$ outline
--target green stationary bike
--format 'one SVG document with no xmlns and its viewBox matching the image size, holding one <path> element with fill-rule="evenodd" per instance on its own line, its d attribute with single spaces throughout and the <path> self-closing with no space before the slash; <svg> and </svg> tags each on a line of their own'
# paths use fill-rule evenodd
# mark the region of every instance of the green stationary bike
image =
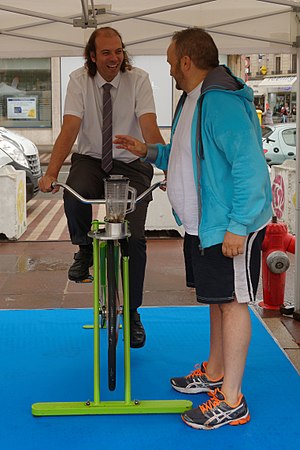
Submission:
<svg viewBox="0 0 300 450">
<path fill-rule="evenodd" d="M 129 186 L 129 180 L 123 176 L 113 175 L 105 180 L 105 199 L 85 199 L 66 184 L 55 182 L 53 186 L 61 186 L 85 204 L 106 204 L 106 215 L 104 223 L 94 219 L 89 235 L 93 240 L 93 255 L 94 277 L 93 281 L 94 305 L 93 311 L 94 321 L 92 326 L 94 335 L 94 399 L 90 401 L 36 403 L 32 405 L 32 414 L 36 416 L 77 415 L 128 414 L 169 413 L 182 413 L 192 408 L 192 402 L 185 400 L 131 400 L 130 343 L 129 272 L 129 260 L 127 248 L 127 239 L 130 235 L 125 215 L 134 210 L 136 204 L 165 182 L 159 182 L 153 185 L 142 194 L 136 198 L 136 190 Z M 100 401 L 100 346 L 101 328 L 106 328 L 108 335 L 108 386 L 111 391 L 116 388 L 116 351 L 121 317 L 123 318 L 124 352 L 124 401 Z M 122 288 L 120 293 L 118 287 L 122 278 Z"/>
</svg>

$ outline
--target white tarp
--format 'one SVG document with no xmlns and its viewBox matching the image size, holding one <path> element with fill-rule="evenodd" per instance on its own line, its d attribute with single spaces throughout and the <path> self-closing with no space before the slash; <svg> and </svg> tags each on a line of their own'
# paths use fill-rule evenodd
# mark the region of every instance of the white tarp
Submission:
<svg viewBox="0 0 300 450">
<path fill-rule="evenodd" d="M 116 27 L 122 34 L 130 52 L 134 54 L 161 54 L 165 52 L 170 37 L 175 30 L 192 26 L 201 26 L 211 32 L 221 53 L 230 54 L 288 52 L 292 51 L 291 45 L 296 39 L 297 21 L 292 7 L 269 2 L 252 0 L 193 0 L 187 1 L 173 0 L 170 5 L 170 0 L 152 0 L 150 6 L 148 0 L 113 0 L 108 4 L 104 5 L 106 13 L 94 2 L 96 6 L 95 12 L 101 12 L 101 14 L 84 18 L 82 5 L 91 9 L 91 1 L 69 0 L 44 2 L 33 0 L 3 0 L 0 5 L 0 57 L 53 56 L 81 56 L 87 38 L 94 28 L 73 27 L 73 20 L 91 25 L 95 21 L 99 25 L 110 25 Z M 280 2 L 299 6 L 298 2 L 284 1 Z"/>
</svg>

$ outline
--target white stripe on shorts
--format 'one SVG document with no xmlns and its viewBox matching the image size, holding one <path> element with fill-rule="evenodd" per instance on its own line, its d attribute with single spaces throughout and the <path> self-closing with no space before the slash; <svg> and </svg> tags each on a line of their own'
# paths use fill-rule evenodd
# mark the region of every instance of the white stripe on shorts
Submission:
<svg viewBox="0 0 300 450">
<path fill-rule="evenodd" d="M 257 235 L 259 230 L 252 234 L 250 239 L 248 235 L 244 245 L 244 253 L 236 256 L 233 259 L 234 280 L 235 292 L 235 296 L 239 304 L 240 303 L 248 303 L 254 300 L 254 296 L 253 287 L 251 282 L 250 269 L 250 259 L 252 247 L 254 241 Z"/>
</svg>

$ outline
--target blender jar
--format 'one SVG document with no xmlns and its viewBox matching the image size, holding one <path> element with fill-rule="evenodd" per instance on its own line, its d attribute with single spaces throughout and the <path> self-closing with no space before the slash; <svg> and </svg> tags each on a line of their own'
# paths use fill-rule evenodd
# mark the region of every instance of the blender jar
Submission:
<svg viewBox="0 0 300 450">
<path fill-rule="evenodd" d="M 106 214 L 105 221 L 113 223 L 120 223 L 124 222 L 126 214 L 134 210 L 135 206 L 136 190 L 129 186 L 129 179 L 121 175 L 111 175 L 110 177 L 104 180 L 105 193 L 106 209 Z M 126 207 L 130 201 L 130 207 L 128 208 Z M 129 200 L 128 198 L 129 192 L 131 196 Z"/>
</svg>

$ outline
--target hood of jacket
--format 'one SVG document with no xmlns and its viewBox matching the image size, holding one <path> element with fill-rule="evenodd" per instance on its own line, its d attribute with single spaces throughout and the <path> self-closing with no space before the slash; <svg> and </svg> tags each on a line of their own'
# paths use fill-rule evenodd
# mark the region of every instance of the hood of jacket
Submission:
<svg viewBox="0 0 300 450">
<path fill-rule="evenodd" d="M 224 65 L 220 65 L 210 71 L 204 80 L 202 85 L 201 94 L 204 94 L 210 91 L 215 90 L 232 91 L 248 100 L 248 101 L 253 102 L 254 97 L 253 95 L 253 91 L 250 87 L 246 85 L 244 81 L 234 75 L 228 67 Z"/>
<path fill-rule="evenodd" d="M 243 80 L 235 76 L 227 66 L 223 65 L 219 65 L 209 72 L 203 82 L 201 90 L 201 94 L 198 100 L 198 115 L 196 135 L 196 139 L 199 155 L 202 160 L 204 156 L 204 152 L 202 140 L 201 118 L 202 112 L 202 104 L 206 95 L 213 91 L 219 91 L 228 92 L 229 95 L 235 95 L 243 99 L 247 103 L 249 104 L 249 107 L 255 109 L 253 102 L 254 98 L 253 91 L 249 86 L 247 86 Z"/>
</svg>

